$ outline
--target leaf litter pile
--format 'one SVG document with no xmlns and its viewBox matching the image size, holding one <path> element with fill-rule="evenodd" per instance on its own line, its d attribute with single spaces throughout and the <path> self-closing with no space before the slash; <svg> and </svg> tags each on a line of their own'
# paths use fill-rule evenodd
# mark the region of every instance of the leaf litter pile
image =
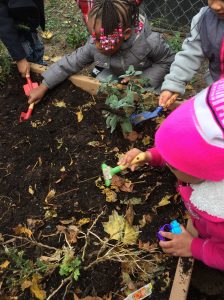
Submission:
<svg viewBox="0 0 224 300">
<path fill-rule="evenodd" d="M 168 299 L 176 266 L 177 259 L 163 254 L 159 248 L 156 233 L 160 227 L 174 219 L 184 222 L 186 217 L 180 199 L 175 190 L 175 177 L 167 170 L 145 166 L 133 173 L 129 171 L 114 176 L 110 188 L 105 188 L 100 164 L 104 162 L 114 168 L 120 156 L 133 146 L 142 149 L 153 145 L 155 128 L 159 125 L 160 119 L 146 123 L 131 137 L 125 140 L 119 128 L 112 134 L 106 129 L 105 120 L 101 112 L 96 107 L 96 99 L 66 82 L 51 91 L 43 102 L 35 106 L 32 117 L 27 122 L 19 123 L 20 112 L 27 110 L 27 101 L 22 88 L 24 80 L 13 76 L 1 90 L 0 130 L 1 140 L 0 182 L 1 186 L 0 195 L 0 293 L 1 299 L 77 299 L 96 300 L 123 299 L 130 293 L 151 282 L 153 291 L 150 299 Z"/>
</svg>

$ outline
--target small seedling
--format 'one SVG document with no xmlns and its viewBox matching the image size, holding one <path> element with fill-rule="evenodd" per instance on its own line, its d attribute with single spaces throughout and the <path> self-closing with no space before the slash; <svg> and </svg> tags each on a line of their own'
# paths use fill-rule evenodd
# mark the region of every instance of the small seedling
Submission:
<svg viewBox="0 0 224 300">
<path fill-rule="evenodd" d="M 62 264 L 60 264 L 60 268 L 59 273 L 61 276 L 68 276 L 72 275 L 75 281 L 78 281 L 78 279 L 80 275 L 80 268 L 81 260 L 70 255 L 65 255 L 62 261 Z"/>
</svg>

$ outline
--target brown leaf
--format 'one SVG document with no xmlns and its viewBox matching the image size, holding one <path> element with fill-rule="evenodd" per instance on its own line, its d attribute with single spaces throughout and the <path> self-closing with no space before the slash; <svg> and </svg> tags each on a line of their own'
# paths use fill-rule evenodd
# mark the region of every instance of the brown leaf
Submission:
<svg viewBox="0 0 224 300">
<path fill-rule="evenodd" d="M 10 262 L 7 260 L 5 260 L 0 266 L 0 270 L 7 269 L 8 265 L 9 267 Z"/>
<path fill-rule="evenodd" d="M 131 181 L 128 181 L 126 180 L 123 186 L 120 187 L 120 190 L 126 192 L 132 192 L 133 190 L 134 185 L 133 184 Z"/>
<path fill-rule="evenodd" d="M 87 296 L 83 298 L 79 298 L 75 293 L 74 295 L 74 300 L 102 300 L 104 299 L 96 296 L 94 297 L 90 296 Z"/>
<path fill-rule="evenodd" d="M 53 199 L 56 193 L 56 190 L 55 189 L 51 189 L 48 193 L 44 201 L 46 201 L 44 202 L 48 204 L 48 201 L 52 199 L 52 197 Z"/>
<path fill-rule="evenodd" d="M 64 225 L 67 225 L 72 223 L 76 220 L 75 219 L 73 216 L 71 219 L 64 220 L 60 220 L 60 223 Z"/>
<path fill-rule="evenodd" d="M 36 219 L 28 218 L 27 220 L 27 224 L 29 228 L 33 229 L 34 228 L 38 225 L 40 225 L 40 226 L 44 224 L 44 222 L 40 219 Z"/>
<path fill-rule="evenodd" d="M 30 287 L 31 294 L 32 294 L 39 300 L 45 300 L 46 298 L 46 292 L 43 290 L 42 289 L 40 285 L 40 282 L 42 278 L 41 275 L 37 274 L 33 274 L 32 279 L 32 285 Z"/>
<path fill-rule="evenodd" d="M 78 227 L 74 226 L 75 225 L 70 225 L 68 229 L 67 228 L 66 236 L 68 240 L 69 243 L 72 244 L 76 243 L 77 241 L 77 236 L 79 231 Z"/>
<path fill-rule="evenodd" d="M 150 242 L 144 243 L 140 240 L 139 241 L 139 246 L 138 244 L 139 249 L 140 249 L 150 252 L 155 251 L 157 248 L 157 244 L 150 244 Z"/>
<path fill-rule="evenodd" d="M 144 146 L 149 145 L 150 141 L 150 136 L 146 135 L 142 140 L 142 142 Z"/>
<path fill-rule="evenodd" d="M 137 139 L 142 137 L 143 136 L 135 131 L 133 131 L 129 133 L 123 133 L 124 138 L 132 142 L 136 141 Z"/>
<path fill-rule="evenodd" d="M 20 224 L 15 228 L 13 229 L 16 235 L 24 234 L 30 238 L 32 235 L 32 231 L 29 229 L 25 227 L 24 227 Z"/>
<path fill-rule="evenodd" d="M 22 291 L 23 291 L 28 288 L 30 288 L 31 284 L 32 286 L 32 281 L 28 280 L 24 280 L 21 285 L 21 287 Z"/>
<path fill-rule="evenodd" d="M 66 227 L 61 225 L 57 225 L 56 228 L 57 228 L 57 232 L 60 233 L 64 233 L 65 235 Z"/>
<path fill-rule="evenodd" d="M 148 214 L 147 215 L 143 215 L 143 218 L 139 221 L 140 227 L 144 227 L 148 222 L 148 224 L 152 222 L 152 216 Z"/>
<path fill-rule="evenodd" d="M 134 212 L 133 205 L 129 203 L 128 208 L 127 207 L 125 218 L 126 220 L 129 224 L 130 225 L 132 226 L 133 225 L 134 217 Z"/>
</svg>

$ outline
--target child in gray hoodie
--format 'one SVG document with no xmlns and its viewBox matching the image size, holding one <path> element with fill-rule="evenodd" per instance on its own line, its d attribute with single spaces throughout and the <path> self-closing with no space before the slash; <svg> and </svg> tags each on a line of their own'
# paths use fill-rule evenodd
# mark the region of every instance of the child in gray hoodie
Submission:
<svg viewBox="0 0 224 300">
<path fill-rule="evenodd" d="M 185 92 L 185 86 L 193 77 L 199 69 L 203 61 L 207 59 L 209 63 L 209 69 L 205 77 L 207 85 L 209 85 L 213 82 L 216 81 L 224 76 L 224 41 L 223 37 L 224 29 L 224 0 L 208 0 L 208 7 L 203 7 L 197 15 L 193 17 L 191 27 L 191 36 L 184 40 L 181 51 L 176 54 L 175 59 L 170 68 L 170 73 L 166 76 L 161 88 L 162 91 L 159 100 L 159 105 L 168 106 L 175 101 L 179 94 L 183 95 Z"/>
<path fill-rule="evenodd" d="M 82 70 L 85 66 L 94 62 L 98 72 L 95 77 L 103 82 L 107 76 L 111 74 L 117 77 L 125 73 L 129 66 L 133 65 L 136 70 L 143 71 L 141 76 L 150 79 L 150 87 L 155 88 L 159 88 L 165 76 L 169 71 L 170 66 L 174 58 L 174 55 L 167 44 L 159 33 L 152 32 L 147 20 L 141 15 L 139 15 L 138 8 L 135 1 L 125 0 L 95 0 L 92 8 L 88 16 L 88 21 L 87 26 L 91 35 L 85 45 L 79 48 L 69 55 L 65 55 L 62 59 L 50 66 L 47 71 L 42 74 L 44 79 L 41 85 L 32 91 L 29 99 L 29 103 L 37 102 L 44 96 L 48 89 L 51 89 L 70 76 Z"/>
</svg>

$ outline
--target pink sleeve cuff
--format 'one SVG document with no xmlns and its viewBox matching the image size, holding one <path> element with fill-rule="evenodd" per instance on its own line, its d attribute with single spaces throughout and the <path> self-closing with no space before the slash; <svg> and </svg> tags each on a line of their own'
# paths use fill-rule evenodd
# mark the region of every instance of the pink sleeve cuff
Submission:
<svg viewBox="0 0 224 300">
<path fill-rule="evenodd" d="M 203 261 L 203 245 L 205 241 L 206 240 L 204 240 L 200 238 L 193 238 L 191 245 L 191 248 L 192 256 L 196 259 Z"/>
<path fill-rule="evenodd" d="M 151 166 L 164 166 L 165 164 L 165 162 L 158 151 L 156 147 L 152 148 L 147 149 L 148 153 L 149 151 L 152 157 L 152 159 L 150 163 Z"/>
</svg>

